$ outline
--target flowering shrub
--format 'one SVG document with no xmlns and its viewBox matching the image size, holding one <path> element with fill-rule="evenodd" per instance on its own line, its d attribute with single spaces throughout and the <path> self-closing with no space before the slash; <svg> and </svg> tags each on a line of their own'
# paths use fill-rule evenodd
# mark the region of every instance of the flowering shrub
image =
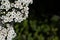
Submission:
<svg viewBox="0 0 60 40">
<path fill-rule="evenodd" d="M 13 28 L 13 25 L 11 25 L 11 22 L 17 22 L 21 23 L 21 21 L 25 20 L 28 16 L 29 10 L 28 12 L 29 8 L 28 6 L 31 2 L 32 5 L 33 1 L 31 0 L 16 0 L 13 2 L 8 1 L 10 0 L 0 0 L 0 5 L 1 3 L 0 8 L 0 16 L 1 14 L 0 19 L 1 23 L 0 21 L 1 25 L 0 23 L 0 40 L 12 40 L 16 35 L 16 34 Z M 6 29 L 4 26 L 6 23 Z"/>
</svg>

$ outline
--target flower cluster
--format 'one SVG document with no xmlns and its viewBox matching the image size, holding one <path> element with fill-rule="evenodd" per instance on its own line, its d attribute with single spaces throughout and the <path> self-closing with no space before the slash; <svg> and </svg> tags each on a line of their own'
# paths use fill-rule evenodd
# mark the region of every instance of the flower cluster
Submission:
<svg viewBox="0 0 60 40">
<path fill-rule="evenodd" d="M 2 0 L 0 8 L 2 11 L 4 8 L 7 11 L 3 13 L 6 13 L 6 15 L 2 15 L 1 19 L 3 19 L 4 22 L 6 23 L 6 22 L 12 22 L 12 21 L 19 22 L 23 21 L 25 19 L 28 17 L 28 13 L 30 12 L 28 10 L 30 9 L 28 8 L 29 3 L 32 3 L 32 0 L 17 0 L 17 1 L 15 1 L 14 3 L 10 3 L 9 0 Z M 12 9 L 11 11 L 8 10 Z M 7 13 L 6 13 L 7 12 Z M 14 20 L 13 20 L 14 19 Z"/>
<path fill-rule="evenodd" d="M 16 35 L 15 31 L 14 31 L 13 27 L 8 24 L 7 25 L 8 29 L 7 27 L 7 40 L 12 40 Z"/>
<path fill-rule="evenodd" d="M 0 27 L 0 40 L 11 40 L 16 36 L 16 34 L 13 28 L 13 27 L 8 24 L 7 25 L 7 29 L 1 26 Z M 7 38 L 8 39 L 6 39 L 6 38 Z"/>
<path fill-rule="evenodd" d="M 29 8 L 29 6 L 28 8 L 29 4 L 32 4 L 34 2 L 31 0 L 16 0 L 13 2 L 8 1 L 10 0 L 0 0 L 0 13 L 2 13 L 2 16 L 1 14 L 0 19 L 2 23 L 3 24 L 7 23 L 6 27 L 8 28 L 6 28 L 1 25 L 0 26 L 0 40 L 12 40 L 16 35 L 15 30 L 14 32 L 13 25 L 12 27 L 9 23 L 13 22 L 12 21 L 21 23 L 21 21 L 25 20 L 28 16 L 29 10 L 28 12 Z"/>
<path fill-rule="evenodd" d="M 6 35 L 7 37 L 7 32 L 6 28 L 5 28 L 1 26 L 0 27 L 0 40 L 5 40 Z"/>
</svg>

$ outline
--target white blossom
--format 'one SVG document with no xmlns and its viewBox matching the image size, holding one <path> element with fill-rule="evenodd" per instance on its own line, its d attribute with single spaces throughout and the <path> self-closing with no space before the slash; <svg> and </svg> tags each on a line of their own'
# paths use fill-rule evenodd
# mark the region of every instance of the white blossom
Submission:
<svg viewBox="0 0 60 40">
<path fill-rule="evenodd" d="M 7 0 L 2 0 L 1 4 L 2 4 L 0 9 L 7 9 L 6 10 L 7 12 L 10 8 L 10 2 Z M 2 7 L 3 7 L 4 8 L 2 8 Z"/>
<path fill-rule="evenodd" d="M 7 40 L 11 39 L 12 40 L 12 37 L 13 39 L 16 35 L 16 34 L 12 26 L 7 28 L 8 31 Z"/>
<path fill-rule="evenodd" d="M 2 29 L 0 31 L 0 40 L 5 40 L 6 35 L 7 37 L 7 32 L 6 28 L 2 27 Z"/>
<path fill-rule="evenodd" d="M 32 0 L 17 0 L 17 1 L 15 1 L 15 3 L 10 3 L 9 0 L 2 0 L 2 2 L 1 3 L 2 5 L 0 6 L 0 9 L 6 9 L 6 11 L 8 11 L 7 14 L 1 17 L 1 20 L 3 18 L 3 20 L 5 24 L 6 22 L 12 22 L 12 21 L 19 22 L 23 21 L 25 19 L 28 17 L 28 14 L 29 12 L 28 11 L 29 9 L 27 5 L 29 5 L 29 3 L 31 3 L 32 2 Z M 22 11 L 19 11 L 15 9 L 12 9 L 12 11 L 10 12 L 8 10 L 11 9 L 11 7 L 14 7 L 17 8 Z M 22 19 L 18 19 L 18 17 Z M 18 20 L 21 20 L 21 21 L 18 21 Z M 17 11 L 17 13 L 15 11 Z M 26 5 L 24 6 L 24 5 Z M 13 19 L 15 19 L 13 20 Z M 5 1 L 5 2 L 4 2 Z M 4 7 L 5 6 L 5 7 Z M 3 8 L 2 8 L 3 7 Z M 22 9 L 22 10 L 21 9 Z M 23 15 L 24 14 L 24 15 Z M 24 17 L 23 17 L 24 16 Z"/>
<path fill-rule="evenodd" d="M 0 13 L 4 14 L 0 16 L 0 18 L 2 21 L 1 20 L 2 24 L 4 24 L 7 23 L 7 25 L 6 26 L 7 28 L 3 27 L 4 25 L 0 25 L 0 40 L 12 40 L 16 36 L 16 34 L 12 25 L 10 25 L 10 23 L 7 23 L 7 22 L 11 22 L 14 21 L 14 22 L 18 22 L 20 23 L 28 17 L 28 13 L 29 13 L 29 7 L 28 6 L 29 6 L 29 4 L 32 4 L 33 3 L 33 0 L 17 0 L 17 1 L 14 1 L 14 3 L 10 3 L 10 1 L 9 0 L 0 0 L 2 2 L 0 3 L 1 5 L 0 5 Z M 3 8 L 5 11 L 3 12 Z M 5 14 L 5 15 L 4 15 Z M 7 38 L 7 39 L 6 39 Z"/>
<path fill-rule="evenodd" d="M 14 31 L 13 27 L 8 24 L 7 25 L 7 29 L 3 27 L 2 26 L 2 30 L 0 30 L 0 40 L 10 40 L 11 39 L 12 40 L 16 35 L 15 31 Z M 7 38 L 7 39 L 4 38 L 8 37 Z"/>
</svg>

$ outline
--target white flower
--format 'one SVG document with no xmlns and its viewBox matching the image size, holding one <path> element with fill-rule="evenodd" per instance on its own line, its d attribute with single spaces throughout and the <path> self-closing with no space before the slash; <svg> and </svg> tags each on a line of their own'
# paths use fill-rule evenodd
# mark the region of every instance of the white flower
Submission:
<svg viewBox="0 0 60 40">
<path fill-rule="evenodd" d="M 7 31 L 8 29 L 8 33 L 7 40 L 10 39 L 14 38 L 16 35 L 16 34 L 12 26 L 8 27 Z"/>
<path fill-rule="evenodd" d="M 0 9 L 3 8 L 1 9 L 6 9 L 7 12 L 10 8 L 10 2 L 7 0 L 2 0 L 1 4 L 2 4 Z M 2 6 L 3 6 L 3 7 L 2 8 Z"/>
<path fill-rule="evenodd" d="M 10 22 L 14 20 L 12 19 L 14 18 L 10 17 L 8 22 Z"/>
<path fill-rule="evenodd" d="M 30 10 L 29 9 L 28 7 L 24 7 L 25 12 L 26 10 Z"/>
<path fill-rule="evenodd" d="M 7 29 L 3 27 L 2 26 L 2 30 L 0 30 L 0 40 L 12 40 L 16 35 L 16 34 L 12 26 L 13 25 L 7 24 L 6 27 L 7 25 Z M 8 37 L 7 38 L 7 39 L 4 38 Z"/>
<path fill-rule="evenodd" d="M 4 23 L 7 23 L 6 27 L 8 28 L 2 27 L 1 25 L 0 28 L 0 40 L 12 40 L 16 35 L 15 31 L 14 30 L 12 25 L 10 25 L 10 23 L 9 24 L 6 22 L 11 22 L 13 21 L 17 22 L 21 23 L 21 21 L 25 20 L 28 16 L 29 10 L 28 12 L 29 8 L 30 7 L 28 7 L 31 2 L 32 5 L 33 1 L 34 0 L 18 0 L 13 3 L 10 3 L 9 0 L 1 0 L 0 11 L 2 13 L 7 14 L 5 15 L 0 16 L 0 19 L 2 19 L 1 23 L 2 21 L 2 24 L 4 24 L 3 26 L 6 24 Z M 4 8 L 4 10 L 7 10 L 3 12 L 2 12 Z M 7 38 L 7 39 L 4 38 L 8 37 Z M 18 10 L 17 11 L 17 9 L 18 9 Z M 10 10 L 12 11 L 9 11 Z M 13 19 L 14 19 L 15 20 L 13 20 Z"/>
<path fill-rule="evenodd" d="M 11 7 L 14 7 L 14 3 L 11 3 Z"/>
<path fill-rule="evenodd" d="M 2 9 L 6 9 L 6 11 L 8 11 L 7 14 L 1 17 L 1 19 L 3 19 L 3 21 L 6 23 L 6 22 L 12 22 L 14 18 L 15 19 L 14 21 L 16 22 L 22 22 L 20 20 L 23 20 L 26 19 L 28 17 L 28 14 L 29 13 L 28 10 L 30 9 L 28 8 L 29 3 L 31 3 L 32 2 L 32 0 L 17 0 L 17 1 L 15 1 L 15 4 L 14 3 L 11 3 L 8 0 L 2 0 L 2 2 L 1 3 L 2 5 L 0 6 L 0 10 L 2 8 Z M 21 11 L 18 11 L 16 9 L 12 9 L 12 11 L 10 12 L 8 10 L 12 7 L 19 8 Z M 18 18 L 21 18 L 20 20 Z M 16 13 L 15 11 L 17 11 Z M 4 6 L 6 6 L 4 7 Z M 23 17 L 23 16 L 25 16 Z M 5 1 L 5 2 L 4 2 Z M 25 5 L 25 6 L 24 6 Z M 3 8 L 2 7 L 3 7 Z M 21 9 L 22 9 L 22 10 Z M 18 21 L 19 20 L 19 21 Z"/>
<path fill-rule="evenodd" d="M 5 40 L 6 36 L 7 36 L 7 32 L 6 28 L 2 27 L 2 30 L 0 30 L 0 40 Z"/>
</svg>

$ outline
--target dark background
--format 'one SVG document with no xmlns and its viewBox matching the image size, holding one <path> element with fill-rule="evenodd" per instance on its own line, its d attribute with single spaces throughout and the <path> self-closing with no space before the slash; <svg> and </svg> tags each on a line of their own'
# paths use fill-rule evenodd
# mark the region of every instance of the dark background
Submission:
<svg viewBox="0 0 60 40">
<path fill-rule="evenodd" d="M 33 0 L 33 4 L 31 5 L 31 9 L 33 9 L 35 12 L 35 16 L 41 17 L 39 16 L 42 14 L 49 16 L 56 15 L 60 16 L 60 10 L 59 1 L 47 0 L 49 1 L 45 0 Z M 31 10 L 31 11 L 32 11 L 33 10 Z"/>
<path fill-rule="evenodd" d="M 45 24 L 50 25 L 48 26 L 54 25 L 54 28 L 58 28 L 58 31 L 56 33 L 58 34 L 56 34 L 60 39 L 60 4 L 59 6 L 60 2 L 59 1 L 51 0 L 33 0 L 33 4 L 29 6 L 30 10 L 28 11 L 30 12 L 29 15 L 29 20 L 37 20 L 37 25 Z M 44 32 L 40 32 L 46 37 L 45 40 L 47 40 L 48 37 L 51 36 L 52 38 L 52 35 L 54 35 L 52 31 L 51 33 L 52 28 L 50 26 L 50 30 L 49 33 L 51 34 L 49 36 L 45 33 Z M 54 15 L 57 16 L 58 16 L 59 20 L 56 22 L 57 21 L 52 21 L 51 19 Z M 49 21 L 45 22 L 45 20 L 46 19 Z M 40 20 L 42 23 L 39 23 Z M 52 40 L 53 39 L 51 39 L 51 40 Z M 59 40 L 59 39 L 58 38 L 58 40 Z"/>
</svg>

